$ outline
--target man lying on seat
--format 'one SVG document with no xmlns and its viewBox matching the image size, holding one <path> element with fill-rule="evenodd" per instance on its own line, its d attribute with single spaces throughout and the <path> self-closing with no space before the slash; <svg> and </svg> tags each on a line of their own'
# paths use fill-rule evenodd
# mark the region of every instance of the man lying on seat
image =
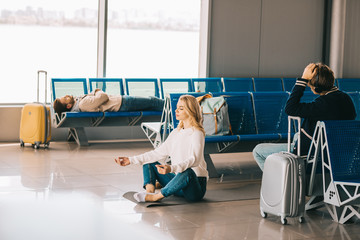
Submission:
<svg viewBox="0 0 360 240">
<path fill-rule="evenodd" d="M 301 117 L 303 120 L 300 131 L 301 136 L 300 145 L 301 156 L 307 155 L 315 129 L 317 121 L 330 120 L 354 120 L 356 116 L 355 108 L 352 100 L 350 96 L 344 92 L 341 91 L 334 85 L 335 79 L 333 71 L 326 65 L 321 63 L 310 63 L 304 70 L 302 77 L 297 79 L 297 80 L 285 107 L 285 111 L 287 115 Z M 263 169 L 266 157 L 273 153 L 275 153 L 287 150 L 287 144 L 275 143 L 263 143 L 257 145 L 253 150 L 253 155 L 261 170 Z M 301 102 L 301 98 L 305 90 L 306 86 L 309 86 L 314 94 L 321 95 L 310 103 L 305 103 Z M 293 153 L 297 152 L 296 146 L 293 142 Z"/>
<path fill-rule="evenodd" d="M 100 89 L 96 89 L 88 94 L 79 97 L 75 97 L 68 95 L 55 99 L 53 106 L 56 113 L 61 117 L 62 112 L 107 112 L 116 112 L 121 111 L 125 112 L 134 111 L 162 111 L 164 104 L 164 100 L 159 98 L 150 96 L 150 97 L 131 96 L 125 95 L 109 95 L 101 90 Z"/>
</svg>

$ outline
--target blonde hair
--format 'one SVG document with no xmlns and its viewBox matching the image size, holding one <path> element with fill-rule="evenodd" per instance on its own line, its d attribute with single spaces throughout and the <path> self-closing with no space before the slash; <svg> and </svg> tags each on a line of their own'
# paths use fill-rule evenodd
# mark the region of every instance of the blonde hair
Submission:
<svg viewBox="0 0 360 240">
<path fill-rule="evenodd" d="M 178 99 L 184 102 L 184 108 L 190 118 L 190 122 L 191 126 L 198 130 L 200 130 L 205 136 L 205 131 L 202 124 L 202 115 L 200 106 L 198 102 L 194 96 L 188 95 L 183 95 Z M 180 121 L 177 128 L 180 129 L 184 127 L 184 125 L 183 121 Z"/>
</svg>

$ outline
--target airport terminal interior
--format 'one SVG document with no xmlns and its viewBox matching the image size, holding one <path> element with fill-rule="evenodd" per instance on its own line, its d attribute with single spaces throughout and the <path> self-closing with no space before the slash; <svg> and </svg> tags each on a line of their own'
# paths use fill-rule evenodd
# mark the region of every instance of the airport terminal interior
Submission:
<svg viewBox="0 0 360 240">
<path fill-rule="evenodd" d="M 4 43 L 0 42 L 0 64 L 3 78 L 0 100 L 0 240 L 39 240 L 178 239 L 255 240 L 282 239 L 345 240 L 360 239 L 360 192 L 359 167 L 359 136 L 354 136 L 357 142 L 349 146 L 354 152 L 348 167 L 357 179 L 348 179 L 339 187 L 321 189 L 320 204 L 305 211 L 303 218 L 287 216 L 285 224 L 281 217 L 270 213 L 265 216 L 260 210 L 261 189 L 263 173 L 253 156 L 252 150 L 259 143 L 287 143 L 288 123 L 284 108 L 297 78 L 301 77 L 308 63 L 324 63 L 334 71 L 336 86 L 352 98 L 357 114 L 356 129 L 345 133 L 351 135 L 359 131 L 360 109 L 360 1 L 354 0 L 123 0 L 60 1 L 21 0 L 0 3 L 0 29 Z M 200 96 L 209 92 L 215 96 L 226 96 L 232 133 L 225 136 L 205 136 L 205 157 L 210 176 L 204 198 L 197 202 L 189 202 L 180 197 L 172 196 L 153 203 L 139 203 L 134 198 L 134 193 L 143 191 L 143 169 L 141 165 L 118 166 L 115 161 L 116 157 L 135 156 L 153 150 L 166 140 L 167 135 L 177 124 L 174 106 L 182 93 Z M 110 94 L 159 97 L 165 100 L 164 111 L 104 112 L 68 112 L 58 116 L 52 105 L 56 98 L 67 94 L 76 95 L 86 94 L 97 87 Z M 37 143 L 22 140 L 24 116 L 30 117 L 32 113 L 23 114 L 27 103 L 42 102 L 42 98 L 49 110 L 49 123 L 42 134 L 51 133 L 48 141 Z M 320 155 L 326 174 L 316 172 L 315 179 L 320 186 L 335 182 L 328 176 L 334 173 L 327 164 L 334 149 Z M 324 129 L 313 142 L 324 149 L 331 148 Z M 249 89 L 235 90 L 239 85 L 226 85 L 240 79 Z M 313 102 L 315 95 L 307 88 L 302 98 Z M 335 192 L 350 199 L 339 203 L 332 198 Z M 313 196 L 306 194 L 306 202 L 311 201 Z M 347 79 L 350 87 L 345 89 Z"/>
</svg>

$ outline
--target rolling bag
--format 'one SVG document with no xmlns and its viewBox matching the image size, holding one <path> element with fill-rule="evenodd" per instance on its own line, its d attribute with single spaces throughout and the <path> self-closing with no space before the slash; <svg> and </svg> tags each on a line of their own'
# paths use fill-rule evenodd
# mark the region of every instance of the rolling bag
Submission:
<svg viewBox="0 0 360 240">
<path fill-rule="evenodd" d="M 300 133 L 297 141 L 298 145 L 297 151 L 298 149 L 297 155 L 290 152 L 291 117 L 289 117 L 288 146 L 288 152 L 282 152 L 269 155 L 266 159 L 264 166 L 261 188 L 260 199 L 260 210 L 262 217 L 266 218 L 268 213 L 280 216 L 282 224 L 287 224 L 287 220 L 286 217 L 299 217 L 299 223 L 303 222 L 305 209 L 305 171 L 304 160 L 300 156 Z M 300 129 L 300 121 L 298 121 L 298 129 Z"/>
<path fill-rule="evenodd" d="M 25 104 L 22 110 L 21 116 L 20 129 L 20 146 L 23 147 L 26 143 L 30 143 L 36 149 L 40 148 L 40 144 L 44 144 L 45 148 L 49 147 L 50 142 L 51 138 L 51 124 L 50 107 L 45 105 L 45 103 L 41 103 L 39 101 L 39 77 L 42 72 L 45 76 L 45 101 L 46 103 L 46 99 L 47 75 L 47 71 L 38 71 L 37 88 L 37 102 L 33 103 Z"/>
</svg>

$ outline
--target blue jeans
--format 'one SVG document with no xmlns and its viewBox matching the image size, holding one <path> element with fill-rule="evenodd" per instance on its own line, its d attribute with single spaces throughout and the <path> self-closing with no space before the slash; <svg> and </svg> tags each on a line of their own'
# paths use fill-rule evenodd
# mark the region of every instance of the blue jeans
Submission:
<svg viewBox="0 0 360 240">
<path fill-rule="evenodd" d="M 134 96 L 122 95 L 122 99 L 121 106 L 119 110 L 120 111 L 128 111 L 126 112 L 133 111 L 146 111 L 144 110 L 153 111 L 162 111 L 163 109 L 164 104 L 164 100 L 156 97 L 152 97 L 152 96 L 148 97 Z"/>
<path fill-rule="evenodd" d="M 207 178 L 205 177 L 197 177 L 194 171 L 190 168 L 181 173 L 176 174 L 172 173 L 164 174 L 160 174 L 157 170 L 156 165 L 160 165 L 159 161 L 154 163 L 146 164 L 143 165 L 144 184 L 144 188 L 149 183 L 155 186 L 156 179 L 163 187 L 161 190 L 162 196 L 167 197 L 173 195 L 184 197 L 188 201 L 197 201 L 201 200 L 204 196 L 206 192 Z"/>
<path fill-rule="evenodd" d="M 278 153 L 282 151 L 287 151 L 287 143 L 264 143 L 256 145 L 252 152 L 255 159 L 259 167 L 263 170 L 265 161 L 268 156 L 274 153 Z M 290 152 L 292 152 L 297 141 L 298 137 L 298 133 L 296 133 L 293 138 L 290 148 Z"/>
<path fill-rule="evenodd" d="M 287 143 L 263 143 L 256 145 L 256 146 L 253 150 L 253 155 L 259 167 L 263 170 L 265 161 L 268 156 L 274 153 L 277 153 L 283 151 L 287 151 Z"/>
</svg>

